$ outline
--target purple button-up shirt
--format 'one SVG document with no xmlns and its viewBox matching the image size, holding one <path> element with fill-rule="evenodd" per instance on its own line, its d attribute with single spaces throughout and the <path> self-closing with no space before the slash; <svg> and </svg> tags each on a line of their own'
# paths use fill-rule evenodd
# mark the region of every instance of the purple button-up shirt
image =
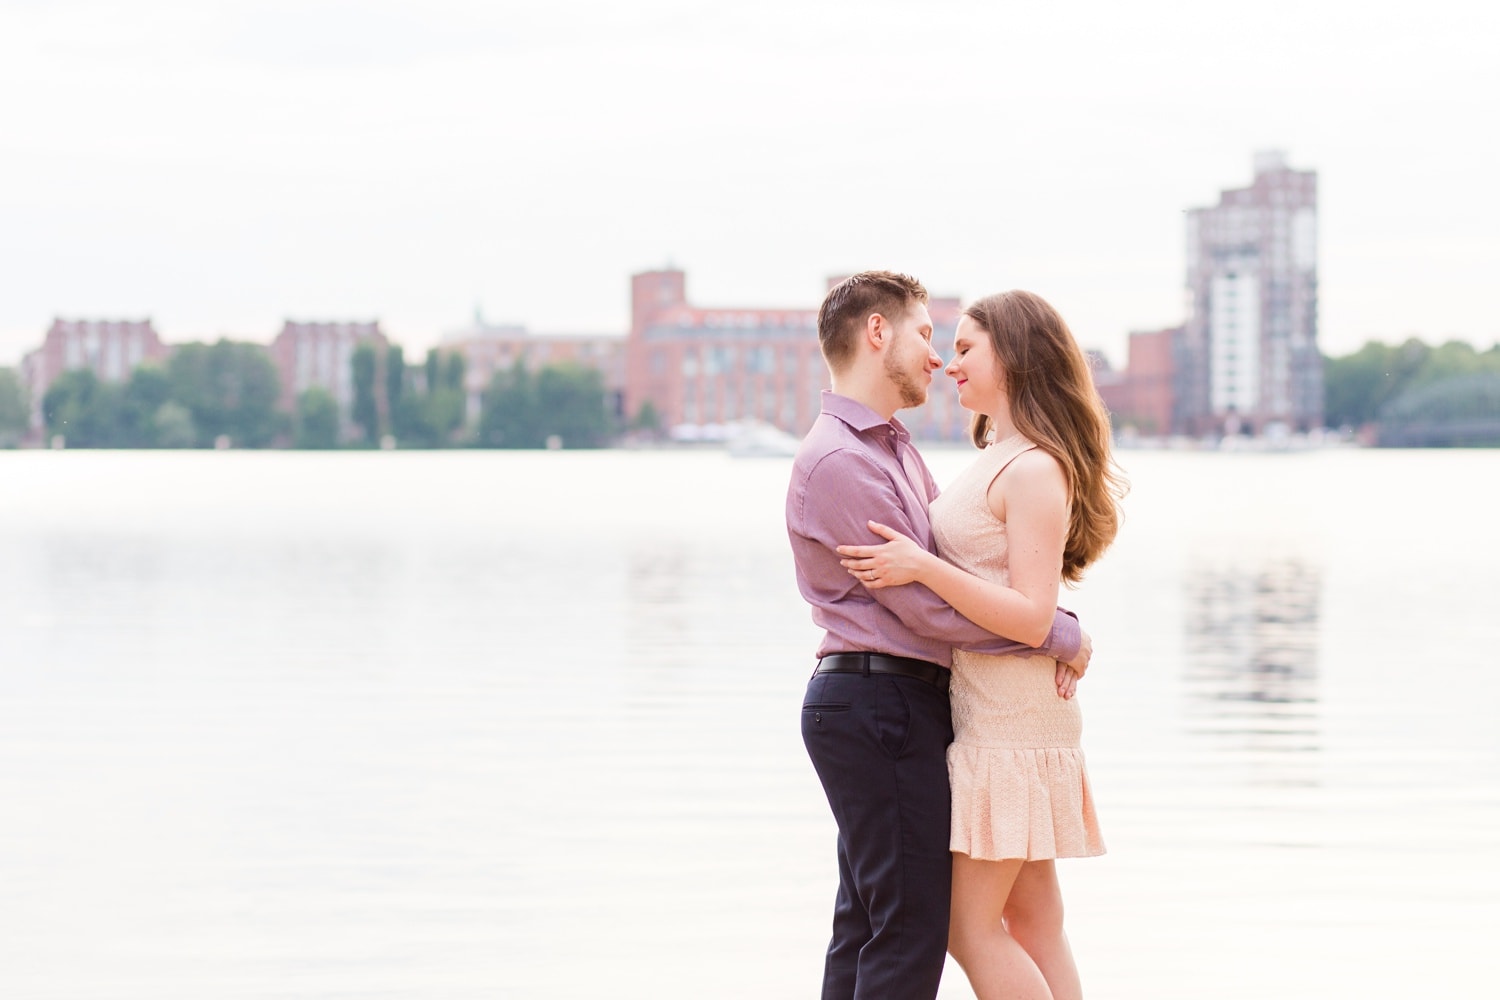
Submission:
<svg viewBox="0 0 1500 1000">
<path fill-rule="evenodd" d="M 814 622 L 826 631 L 817 654 L 868 651 L 920 659 L 950 667 L 953 647 L 993 654 L 1028 654 L 1039 652 L 1066 661 L 1077 655 L 1081 644 L 1080 623 L 1069 613 L 1059 608 L 1045 645 L 1039 649 L 992 634 L 970 622 L 925 586 L 917 583 L 868 591 L 841 564 L 836 545 L 883 542 L 865 524 L 871 519 L 896 529 L 935 553 L 928 508 L 940 491 L 903 425 L 896 419 L 886 420 L 856 400 L 824 391 L 821 414 L 798 450 L 787 496 L 786 516 L 799 589 L 811 607 Z"/>
</svg>

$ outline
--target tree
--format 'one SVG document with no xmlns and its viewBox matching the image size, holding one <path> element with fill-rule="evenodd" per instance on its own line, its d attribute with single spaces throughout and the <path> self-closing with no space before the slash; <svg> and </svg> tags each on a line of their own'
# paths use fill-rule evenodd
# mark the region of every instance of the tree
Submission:
<svg viewBox="0 0 1500 1000">
<path fill-rule="evenodd" d="M 413 378 L 407 378 L 392 409 L 392 424 L 398 438 L 403 444 L 431 448 L 442 447 L 451 444 L 464 423 L 466 414 L 466 399 L 464 387 L 464 362 L 462 356 L 431 349 L 420 371 L 422 385 L 420 393 Z"/>
<path fill-rule="evenodd" d="M 1500 372 L 1500 348 L 1479 353 L 1468 343 L 1453 340 L 1433 349 L 1415 337 L 1398 346 L 1369 342 L 1351 355 L 1325 360 L 1325 417 L 1328 425 L 1358 427 L 1380 420 L 1393 401 L 1416 390 L 1471 375 Z"/>
<path fill-rule="evenodd" d="M 463 356 L 455 352 L 434 359 L 438 352 L 429 352 L 428 370 L 437 374 L 436 380 L 429 376 L 425 413 L 430 436 L 438 446 L 450 443 L 465 423 L 467 403 L 464 381 L 466 367 Z"/>
<path fill-rule="evenodd" d="M 360 428 L 364 441 L 368 444 L 378 444 L 381 434 L 378 408 L 375 390 L 378 372 L 378 360 L 374 346 L 368 343 L 361 343 L 355 348 L 351 360 L 353 391 L 353 400 L 350 419 Z"/>
<path fill-rule="evenodd" d="M 534 376 L 519 359 L 508 372 L 497 373 L 483 396 L 478 441 L 482 447 L 533 448 L 543 447 L 554 436 L 567 448 L 587 448 L 605 445 L 613 431 L 601 372 L 570 363 L 544 366 Z"/>
<path fill-rule="evenodd" d="M 1500 371 L 1479 371 L 1449 377 L 1408 389 L 1385 406 L 1380 413 L 1379 444 L 1401 447 L 1500 446 Z"/>
<path fill-rule="evenodd" d="M 424 435 L 430 446 L 439 447 L 452 443 L 456 434 L 463 426 L 466 407 L 465 395 L 462 390 L 443 385 L 429 392 L 425 398 L 423 410 Z"/>
<path fill-rule="evenodd" d="M 607 407 L 602 372 L 570 363 L 542 367 L 536 382 L 536 406 L 540 412 L 543 438 L 558 437 L 565 448 L 593 448 L 605 445 L 612 432 L 612 423 Z"/>
<path fill-rule="evenodd" d="M 171 399 L 172 381 L 164 368 L 152 363 L 146 363 L 137 367 L 124 385 L 119 409 L 120 437 L 119 442 L 123 447 L 148 448 L 159 446 L 159 430 L 157 423 L 158 412 Z"/>
<path fill-rule="evenodd" d="M 1325 360 L 1325 423 L 1331 427 L 1359 427 L 1374 421 L 1382 406 L 1402 391 L 1426 359 L 1429 348 L 1413 338 L 1398 348 L 1371 341 L 1351 355 Z"/>
<path fill-rule="evenodd" d="M 169 401 L 162 404 L 155 414 L 153 420 L 156 447 L 167 448 L 192 448 L 197 440 L 197 433 L 190 410 L 178 403 Z"/>
<path fill-rule="evenodd" d="M 662 419 L 658 410 L 652 400 L 646 399 L 639 407 L 634 418 L 630 422 L 630 429 L 654 437 L 660 437 L 663 431 Z"/>
<path fill-rule="evenodd" d="M 429 352 L 422 368 L 412 368 L 406 364 L 400 348 L 393 348 L 388 358 L 388 389 L 394 393 L 389 399 L 392 432 L 401 445 L 430 448 L 445 444 L 446 417 L 449 407 L 443 402 L 433 402 L 434 388 L 439 386 L 440 366 L 439 355 L 435 349 Z"/>
<path fill-rule="evenodd" d="M 448 388 L 460 390 L 464 390 L 464 378 L 466 370 L 466 363 L 463 355 L 457 352 L 452 352 L 447 355 L 444 365 L 442 381 L 444 386 Z"/>
<path fill-rule="evenodd" d="M 91 369 L 77 369 L 63 372 L 49 387 L 43 398 L 43 415 L 49 436 L 62 436 L 70 447 L 93 448 L 114 447 L 118 445 L 121 392 L 119 385 L 102 382 Z"/>
<path fill-rule="evenodd" d="M 296 447 L 306 449 L 333 449 L 338 446 L 339 424 L 339 410 L 337 401 L 328 390 L 315 386 L 304 391 L 298 396 L 296 427 Z"/>
<path fill-rule="evenodd" d="M 540 448 L 545 440 L 540 424 L 535 383 L 531 374 L 522 361 L 517 360 L 508 371 L 496 372 L 481 399 L 481 412 L 478 442 L 483 447 L 508 448 Z"/>
<path fill-rule="evenodd" d="M 387 416 L 392 434 L 399 440 L 404 436 L 403 412 L 404 392 L 407 375 L 403 349 L 397 345 L 389 348 L 386 357 L 386 394 Z"/>
<path fill-rule="evenodd" d="M 233 342 L 222 339 L 214 344 L 193 343 L 180 346 L 174 351 L 168 366 L 172 399 L 189 410 L 196 430 L 198 446 L 212 446 L 220 436 L 227 437 L 235 446 L 256 448 L 269 445 L 280 427 L 275 408 L 280 392 L 278 374 L 265 348 L 259 344 Z"/>
<path fill-rule="evenodd" d="M 25 390 L 14 368 L 0 368 L 0 446 L 5 448 L 14 447 L 25 433 L 29 422 L 28 415 L 28 407 Z"/>
</svg>

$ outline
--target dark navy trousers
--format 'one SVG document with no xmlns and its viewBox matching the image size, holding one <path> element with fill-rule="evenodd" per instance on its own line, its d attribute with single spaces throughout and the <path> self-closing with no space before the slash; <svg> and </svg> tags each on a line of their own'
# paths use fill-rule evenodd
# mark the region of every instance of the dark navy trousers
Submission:
<svg viewBox="0 0 1500 1000">
<path fill-rule="evenodd" d="M 809 683 L 802 711 L 802 734 L 810 757 L 823 786 L 838 827 L 837 856 L 840 877 L 821 1000 L 934 1000 L 945 960 L 951 895 L 950 794 L 945 752 L 953 737 L 948 695 L 920 680 L 897 675 L 815 674 Z"/>
</svg>

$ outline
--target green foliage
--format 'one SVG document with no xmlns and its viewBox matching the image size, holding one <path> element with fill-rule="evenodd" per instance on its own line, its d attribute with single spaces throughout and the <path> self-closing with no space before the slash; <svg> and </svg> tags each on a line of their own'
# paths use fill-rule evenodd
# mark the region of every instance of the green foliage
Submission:
<svg viewBox="0 0 1500 1000">
<path fill-rule="evenodd" d="M 156 447 L 165 448 L 192 448 L 196 442 L 197 433 L 191 413 L 184 405 L 171 401 L 162 404 L 153 417 L 153 428 Z"/>
<path fill-rule="evenodd" d="M 1491 419 L 1500 422 L 1500 371 L 1456 375 L 1407 390 L 1384 407 L 1381 412 L 1382 422 L 1423 420 L 1428 421 L 1447 421 L 1477 419 Z"/>
<path fill-rule="evenodd" d="M 336 400 L 330 392 L 320 387 L 311 387 L 300 394 L 298 398 L 296 422 L 296 447 L 306 449 L 333 449 L 338 446 L 339 426 L 339 408 Z"/>
<path fill-rule="evenodd" d="M 173 387 L 168 373 L 159 365 L 148 363 L 135 368 L 123 388 L 119 410 L 119 418 L 121 434 L 119 444 L 124 447 L 149 448 L 158 446 L 159 428 L 157 422 L 158 412 L 170 401 Z"/>
<path fill-rule="evenodd" d="M 368 444 L 378 443 L 381 433 L 378 408 L 375 390 L 378 372 L 378 360 L 375 348 L 371 344 L 362 343 L 355 348 L 351 360 L 353 390 L 354 394 L 351 411 L 351 419 L 361 432 L 364 442 Z"/>
<path fill-rule="evenodd" d="M 121 442 L 120 414 L 122 391 L 120 386 L 102 382 L 91 369 L 79 369 L 64 372 L 52 382 L 43 399 L 43 415 L 49 437 L 61 435 L 70 448 L 99 448 L 118 447 Z"/>
<path fill-rule="evenodd" d="M 392 370 L 399 365 L 405 372 L 391 405 L 392 431 L 402 445 L 408 447 L 437 448 L 453 444 L 464 425 L 466 417 L 466 399 L 464 387 L 465 364 L 461 355 L 444 353 L 436 349 L 429 350 L 422 368 L 415 370 L 406 367 L 397 349 L 393 349 Z M 395 386 L 395 379 L 390 379 L 387 386 Z"/>
<path fill-rule="evenodd" d="M 392 432 L 398 442 L 403 446 L 431 446 L 425 433 L 426 422 L 424 412 L 425 406 L 423 396 L 404 388 L 391 411 Z"/>
<path fill-rule="evenodd" d="M 537 405 L 541 412 L 541 421 L 544 438 L 559 437 L 565 448 L 594 448 L 603 446 L 612 434 L 612 422 L 606 406 L 606 396 L 602 373 L 597 370 L 572 364 L 543 367 L 537 376 Z"/>
<path fill-rule="evenodd" d="M 566 448 L 590 448 L 605 445 L 613 432 L 601 372 L 573 364 L 546 365 L 533 376 L 519 360 L 508 372 L 497 373 L 483 397 L 478 444 L 487 447 L 518 448 L 543 448 L 550 438 L 557 437 Z"/>
<path fill-rule="evenodd" d="M 402 400 L 407 374 L 403 348 L 396 344 L 388 349 L 386 357 L 386 400 L 388 411 L 388 418 L 391 422 L 393 432 L 399 437 L 401 432 L 396 429 L 396 411 Z"/>
<path fill-rule="evenodd" d="M 466 402 L 463 390 L 443 385 L 427 394 L 424 409 L 425 430 L 434 447 L 453 443 L 456 433 L 464 426 Z"/>
<path fill-rule="evenodd" d="M 481 399 L 481 412 L 478 441 L 482 447 L 505 448 L 541 448 L 545 440 L 539 417 L 535 380 L 522 361 L 517 360 L 509 371 L 496 372 Z"/>
<path fill-rule="evenodd" d="M 1421 446 L 1486 443 L 1500 438 L 1488 425 L 1500 426 L 1500 413 L 1495 410 L 1496 391 L 1500 383 L 1500 347 L 1479 353 L 1469 344 L 1454 340 L 1434 348 L 1412 338 L 1399 347 L 1370 342 L 1351 355 L 1325 360 L 1325 416 L 1330 427 L 1378 425 L 1380 442 Z"/>
<path fill-rule="evenodd" d="M 1325 360 L 1324 374 L 1325 392 L 1325 423 L 1331 427 L 1359 427 L 1374 421 L 1384 404 L 1409 385 L 1427 359 L 1430 349 L 1419 341 L 1412 339 L 1399 347 L 1369 342 L 1354 354 Z"/>
<path fill-rule="evenodd" d="M 125 384 L 104 383 L 88 370 L 69 371 L 53 383 L 42 406 L 50 434 L 63 434 L 71 447 L 211 447 L 223 436 L 239 447 L 262 447 L 289 437 L 298 448 L 337 448 L 342 438 L 338 402 L 326 389 L 312 388 L 300 395 L 294 415 L 275 410 L 279 394 L 277 374 L 264 347 L 222 340 L 214 344 L 194 343 L 178 347 L 165 368 L 150 363 L 137 368 Z M 601 372 L 574 364 L 550 365 L 532 373 L 520 360 L 508 371 L 497 373 L 483 396 L 477 443 L 485 447 L 542 448 L 555 441 L 570 449 L 605 446 L 615 431 Z M 404 447 L 450 447 L 461 440 L 467 418 L 466 365 L 462 355 L 431 350 L 420 368 L 407 367 L 401 347 L 392 347 L 386 355 L 385 376 L 390 431 Z M 356 348 L 351 363 L 356 398 L 352 409 L 366 442 L 378 441 L 382 419 L 376 389 L 381 377 L 378 353 L 367 345 Z M 5 426 L 25 427 L 27 412 L 15 374 L 0 368 L 0 420 L 0 446 Z M 649 402 L 636 414 L 635 428 L 660 431 L 660 416 Z"/>
<path fill-rule="evenodd" d="M 53 382 L 42 403 L 48 436 L 62 435 L 69 447 L 128 448 L 211 446 L 219 435 L 228 435 L 237 446 L 259 447 L 270 443 L 278 428 L 274 407 L 279 393 L 276 372 L 263 347 L 221 341 L 216 345 L 190 344 L 178 347 L 166 369 L 151 363 L 138 366 L 124 384 L 104 383 L 88 368 L 65 372 Z"/>
<path fill-rule="evenodd" d="M 466 365 L 464 357 L 456 351 L 447 355 L 444 364 L 442 379 L 443 387 L 462 391 L 464 387 L 464 380 Z"/>
<path fill-rule="evenodd" d="M 0 368 L 0 447 L 14 447 L 25 433 L 28 425 L 28 407 L 25 390 L 15 369 L 11 368 Z"/>
<path fill-rule="evenodd" d="M 211 345 L 199 343 L 182 345 L 174 351 L 167 370 L 172 384 L 172 399 L 189 410 L 197 436 L 197 444 L 202 447 L 212 446 L 218 437 L 227 436 L 234 446 L 257 448 L 269 445 L 280 427 L 275 410 L 280 391 L 277 372 L 264 346 L 223 340 Z"/>
<path fill-rule="evenodd" d="M 630 429 L 653 436 L 659 436 L 664 432 L 663 422 L 659 412 L 652 401 L 648 399 L 643 402 L 630 422 Z"/>
<path fill-rule="evenodd" d="M 452 400 L 438 397 L 442 387 L 440 379 L 442 369 L 440 354 L 435 350 L 430 350 L 421 368 L 404 367 L 404 379 L 392 409 L 392 431 L 403 447 L 436 448 L 447 444 L 447 435 L 454 425 L 451 420 Z M 459 421 L 463 420 L 461 400 L 459 406 Z"/>
</svg>

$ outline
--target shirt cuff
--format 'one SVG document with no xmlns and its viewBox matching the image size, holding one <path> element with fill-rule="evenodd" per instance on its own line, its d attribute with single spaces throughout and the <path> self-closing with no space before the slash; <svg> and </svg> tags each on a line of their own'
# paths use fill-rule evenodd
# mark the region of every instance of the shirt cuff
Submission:
<svg viewBox="0 0 1500 1000">
<path fill-rule="evenodd" d="M 1050 656 L 1062 662 L 1070 661 L 1078 655 L 1082 644 L 1082 635 L 1081 626 L 1076 616 L 1066 609 L 1058 608 L 1059 613 L 1055 616 L 1053 626 L 1048 635 L 1043 647 Z"/>
</svg>

